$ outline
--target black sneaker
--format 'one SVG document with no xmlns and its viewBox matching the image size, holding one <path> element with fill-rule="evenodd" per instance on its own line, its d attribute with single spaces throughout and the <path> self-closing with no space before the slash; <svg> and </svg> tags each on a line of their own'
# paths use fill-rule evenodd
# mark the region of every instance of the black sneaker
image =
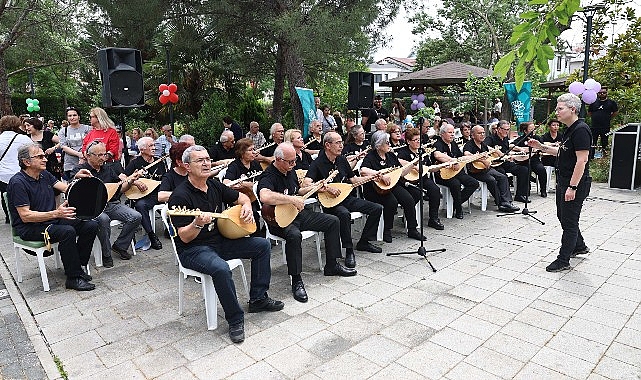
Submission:
<svg viewBox="0 0 641 380">
<path fill-rule="evenodd" d="M 229 336 L 232 342 L 235 343 L 239 343 L 243 342 L 245 338 L 244 329 L 244 322 L 240 322 L 229 326 Z"/>
<path fill-rule="evenodd" d="M 133 257 L 132 256 L 127 250 L 123 250 L 119 248 L 114 245 L 112 245 L 112 251 L 118 254 L 122 260 L 129 260 Z"/>
<path fill-rule="evenodd" d="M 161 250 L 162 248 L 162 244 L 156 234 L 152 232 L 148 233 L 148 234 L 151 244 L 151 248 L 155 250 Z"/>
<path fill-rule="evenodd" d="M 102 259 L 103 263 L 103 267 L 108 268 L 112 268 L 114 265 L 112 256 L 105 256 L 103 255 Z"/>
<path fill-rule="evenodd" d="M 569 270 L 571 269 L 570 265 L 562 262 L 557 259 L 558 260 L 556 260 L 546 267 L 546 271 L 549 272 L 557 272 Z"/>
<path fill-rule="evenodd" d="M 577 256 L 578 255 L 583 255 L 589 253 L 590 251 L 589 247 L 585 246 L 584 248 L 578 249 L 573 252 L 570 256 L 572 258 Z"/>
<path fill-rule="evenodd" d="M 268 296 L 262 300 L 250 301 L 249 304 L 249 313 L 254 313 L 266 311 L 272 312 L 274 311 L 278 311 L 282 310 L 284 306 L 284 302 L 273 300 Z"/>
</svg>

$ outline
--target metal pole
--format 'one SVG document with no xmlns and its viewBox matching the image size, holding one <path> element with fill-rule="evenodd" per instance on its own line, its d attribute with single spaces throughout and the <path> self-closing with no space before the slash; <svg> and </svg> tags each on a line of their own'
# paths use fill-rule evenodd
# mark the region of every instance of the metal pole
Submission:
<svg viewBox="0 0 641 380">
<path fill-rule="evenodd" d="M 34 98 L 35 96 L 35 90 L 33 81 L 34 69 L 32 66 L 29 71 L 29 78 L 30 88 L 31 98 Z"/>
<path fill-rule="evenodd" d="M 170 44 L 165 44 L 164 47 L 165 47 L 166 55 L 167 77 L 167 84 L 170 84 L 172 80 L 171 77 L 171 73 L 170 52 Z M 169 107 L 169 116 L 172 133 L 173 135 L 174 131 L 174 120 L 173 107 L 173 103 L 170 102 Z"/>
<path fill-rule="evenodd" d="M 593 14 L 588 14 L 587 17 L 586 36 L 584 57 L 583 72 L 583 80 L 584 84 L 588 77 L 588 72 L 590 49 L 591 37 Z M 586 116 L 586 107 L 585 102 L 582 102 L 579 118 L 584 120 Z"/>
</svg>

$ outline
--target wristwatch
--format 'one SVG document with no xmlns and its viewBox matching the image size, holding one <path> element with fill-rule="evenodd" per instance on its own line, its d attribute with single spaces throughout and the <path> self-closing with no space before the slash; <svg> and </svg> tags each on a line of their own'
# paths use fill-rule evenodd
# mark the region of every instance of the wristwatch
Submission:
<svg viewBox="0 0 641 380">
<path fill-rule="evenodd" d="M 568 185 L 569 188 L 575 191 L 578 189 L 578 185 Z"/>
</svg>

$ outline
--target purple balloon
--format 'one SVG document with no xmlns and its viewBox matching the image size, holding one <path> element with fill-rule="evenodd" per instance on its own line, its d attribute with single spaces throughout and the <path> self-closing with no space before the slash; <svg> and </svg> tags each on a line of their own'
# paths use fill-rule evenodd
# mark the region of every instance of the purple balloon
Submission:
<svg viewBox="0 0 641 380">
<path fill-rule="evenodd" d="M 425 105 L 422 101 L 418 103 L 417 107 L 418 109 L 422 109 L 425 108 Z"/>
<path fill-rule="evenodd" d="M 585 82 L 584 85 L 586 89 L 590 90 L 594 90 L 597 82 L 593 79 L 592 78 L 588 78 Z"/>
<path fill-rule="evenodd" d="M 411 110 L 416 111 L 417 109 L 417 105 L 413 103 L 410 105 Z"/>
<path fill-rule="evenodd" d="M 420 93 L 417 97 L 417 100 L 420 102 L 424 102 L 425 100 L 425 95 L 421 93 L 421 95 Z"/>
<path fill-rule="evenodd" d="M 412 101 L 417 100 L 417 95 L 413 94 L 412 96 L 411 94 L 411 99 Z"/>
<path fill-rule="evenodd" d="M 594 90 L 597 94 L 601 89 L 602 87 L 600 83 L 599 82 L 595 82 L 595 84 L 593 88 L 593 92 Z"/>
<path fill-rule="evenodd" d="M 595 91 L 593 90 L 585 90 L 582 95 L 582 100 L 587 104 L 591 104 L 595 102 L 597 98 L 597 95 Z"/>
<path fill-rule="evenodd" d="M 583 83 L 576 81 L 574 82 L 572 82 L 569 86 L 569 90 L 572 94 L 577 95 L 577 96 L 582 94 L 585 90 L 585 87 Z"/>
</svg>

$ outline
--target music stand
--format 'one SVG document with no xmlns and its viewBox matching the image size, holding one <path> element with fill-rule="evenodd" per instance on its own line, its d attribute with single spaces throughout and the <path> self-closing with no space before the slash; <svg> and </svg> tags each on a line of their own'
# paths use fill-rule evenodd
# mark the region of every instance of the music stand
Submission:
<svg viewBox="0 0 641 380">
<path fill-rule="evenodd" d="M 417 188 L 418 187 L 420 191 L 419 206 L 419 211 L 420 215 L 419 220 L 419 227 L 420 235 L 423 236 L 424 226 L 423 215 L 424 205 L 424 201 L 423 197 L 425 192 L 423 188 L 423 155 L 425 151 L 423 148 L 423 134 L 421 133 L 419 127 L 419 136 L 420 146 L 418 151 L 419 157 L 418 163 L 419 162 L 418 174 L 419 179 Z M 434 273 L 437 271 L 427 257 L 427 253 L 438 252 L 446 252 L 445 248 L 427 250 L 424 245 L 424 240 L 421 238 L 419 249 L 415 252 L 399 252 L 387 253 L 386 256 L 392 256 L 409 254 L 413 254 L 415 253 L 424 258 Z"/>
<path fill-rule="evenodd" d="M 528 180 L 528 190 L 525 196 L 525 200 L 524 207 L 521 212 L 513 213 L 497 214 L 497 217 L 507 216 L 514 215 L 519 215 L 519 214 L 527 216 L 535 220 L 545 226 L 545 222 L 532 215 L 537 213 L 537 211 L 531 211 L 527 208 L 531 191 L 529 182 L 532 172 L 531 160 L 533 153 L 532 147 L 528 147 L 528 165 L 527 163 L 528 172 L 527 176 Z M 516 139 L 513 143 L 514 146 L 505 153 L 502 157 L 504 157 L 509 154 L 512 150 L 532 136 L 534 131 L 532 131 Z"/>
</svg>

